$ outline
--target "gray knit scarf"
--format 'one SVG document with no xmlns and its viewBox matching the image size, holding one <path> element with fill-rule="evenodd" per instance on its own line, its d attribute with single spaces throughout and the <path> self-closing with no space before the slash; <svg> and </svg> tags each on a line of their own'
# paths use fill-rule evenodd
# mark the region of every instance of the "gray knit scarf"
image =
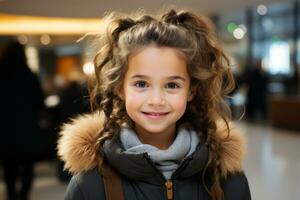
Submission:
<svg viewBox="0 0 300 200">
<path fill-rule="evenodd" d="M 184 128 L 180 128 L 174 141 L 170 147 L 165 150 L 161 150 L 154 146 L 147 144 L 142 144 L 141 142 L 133 130 L 126 128 L 122 128 L 120 135 L 120 139 L 125 149 L 125 153 L 132 154 L 136 154 L 147 153 L 156 166 L 162 173 L 166 179 L 170 179 L 172 174 L 178 167 L 181 161 L 186 157 L 192 154 L 195 150 L 199 142 L 199 139 L 195 131 L 190 131 Z"/>
</svg>

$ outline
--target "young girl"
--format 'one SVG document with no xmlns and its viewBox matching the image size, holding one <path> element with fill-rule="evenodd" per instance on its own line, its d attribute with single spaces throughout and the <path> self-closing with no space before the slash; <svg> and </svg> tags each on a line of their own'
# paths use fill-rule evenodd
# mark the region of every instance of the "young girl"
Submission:
<svg viewBox="0 0 300 200">
<path fill-rule="evenodd" d="M 122 193 L 124 199 L 129 200 L 155 199 L 196 200 L 212 199 L 217 200 L 251 200 L 248 183 L 241 166 L 244 155 L 244 139 L 240 133 L 234 129 L 229 120 L 228 111 L 223 99 L 230 91 L 234 84 L 228 60 L 219 46 L 209 21 L 204 17 L 185 11 L 177 12 L 172 10 L 157 18 L 145 15 L 136 19 L 127 17 L 109 16 L 107 31 L 101 38 L 101 47 L 95 59 L 95 69 L 97 81 L 91 96 L 98 108 L 98 112 L 90 115 L 82 116 L 63 127 L 58 145 L 59 155 L 65 162 L 65 168 L 75 174 L 68 186 L 65 199 L 70 200 L 94 200 L 108 199 L 112 192 Z M 104 166 L 108 166 L 118 175 L 108 181 L 121 180 L 121 188 L 107 188 L 103 171 Z"/>
</svg>

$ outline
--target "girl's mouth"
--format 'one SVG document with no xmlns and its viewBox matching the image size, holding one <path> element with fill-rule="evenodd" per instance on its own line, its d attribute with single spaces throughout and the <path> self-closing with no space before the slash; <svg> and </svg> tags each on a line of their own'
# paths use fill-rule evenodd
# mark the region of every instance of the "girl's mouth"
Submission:
<svg viewBox="0 0 300 200">
<path fill-rule="evenodd" d="M 158 119 L 162 118 L 170 113 L 168 112 L 141 112 L 149 118 L 154 119 Z"/>
</svg>

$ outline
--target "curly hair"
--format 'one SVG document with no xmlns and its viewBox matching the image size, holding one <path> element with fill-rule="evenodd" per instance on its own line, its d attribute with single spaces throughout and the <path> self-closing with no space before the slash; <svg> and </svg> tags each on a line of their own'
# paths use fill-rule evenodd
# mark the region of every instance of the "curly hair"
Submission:
<svg viewBox="0 0 300 200">
<path fill-rule="evenodd" d="M 219 200 L 224 198 L 223 192 L 220 183 L 221 173 L 219 157 L 219 150 L 221 141 L 218 141 L 216 135 L 217 127 L 216 122 L 223 119 L 227 126 L 228 136 L 230 133 L 229 127 L 230 111 L 223 98 L 234 88 L 234 80 L 229 65 L 229 61 L 221 48 L 215 35 L 213 26 L 209 19 L 203 16 L 186 11 L 181 11 L 177 12 L 173 9 L 160 16 L 154 17 L 147 15 L 143 15 L 139 17 L 124 17 L 111 14 L 106 17 L 107 26 L 106 33 L 102 34 L 99 40 L 101 47 L 94 59 L 96 81 L 91 92 L 91 102 L 94 108 L 105 113 L 106 119 L 103 127 L 99 134 L 97 143 L 100 149 L 106 139 L 116 137 L 119 133 L 123 124 L 133 124 L 127 115 L 123 101 L 118 96 L 116 91 L 122 84 L 123 79 L 127 69 L 128 57 L 134 52 L 150 45 L 154 45 L 158 47 L 170 47 L 178 49 L 186 55 L 187 69 L 191 79 L 191 87 L 195 88 L 195 92 L 193 100 L 188 102 L 186 111 L 177 124 L 181 124 L 188 123 L 198 134 L 201 139 L 209 147 L 209 159 L 207 165 L 202 174 L 202 180 L 210 196 L 215 200 Z M 208 174 L 212 182 L 208 187 L 205 182 L 205 178 Z"/>
</svg>

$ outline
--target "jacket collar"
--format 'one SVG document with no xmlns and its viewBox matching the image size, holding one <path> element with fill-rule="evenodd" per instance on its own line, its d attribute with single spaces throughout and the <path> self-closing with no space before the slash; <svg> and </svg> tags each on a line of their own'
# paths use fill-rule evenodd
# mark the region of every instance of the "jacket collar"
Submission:
<svg viewBox="0 0 300 200">
<path fill-rule="evenodd" d="M 112 140 L 106 141 L 103 148 L 105 156 L 108 162 L 118 171 L 127 177 L 133 179 L 141 180 L 151 179 L 151 177 L 157 177 L 160 179 L 164 179 L 162 174 L 157 172 L 159 171 L 153 166 L 155 165 L 151 160 L 147 153 L 136 154 L 132 154 L 124 153 L 125 151 L 121 144 L 120 139 L 114 139 Z M 187 157 L 179 166 L 177 170 L 174 174 L 176 174 L 175 178 L 182 178 L 191 176 L 198 173 L 204 168 L 206 163 L 208 159 L 208 149 L 205 144 L 199 143 L 194 153 Z"/>
<path fill-rule="evenodd" d="M 66 169 L 73 173 L 85 172 L 94 168 L 99 164 L 99 150 L 96 142 L 103 124 L 105 117 L 103 113 L 94 113 L 92 114 L 82 115 L 72 120 L 70 123 L 63 125 L 58 142 L 58 155 L 65 163 L 65 169 Z M 227 130 L 224 123 L 218 122 L 217 125 L 217 138 L 219 143 L 220 161 L 222 176 L 226 176 L 228 173 L 241 171 L 243 160 L 245 156 L 245 138 L 241 132 L 236 129 L 232 123 L 230 125 L 230 134 L 227 138 Z M 204 148 L 200 152 L 198 148 L 194 155 L 199 158 L 191 160 L 191 167 L 198 168 L 196 169 L 183 170 L 181 176 L 189 176 L 191 173 L 201 169 L 204 161 L 199 162 L 200 157 L 203 159 L 203 154 Z M 108 148 L 114 150 L 114 156 L 109 156 L 110 158 L 110 162 L 116 162 L 115 159 L 126 158 L 121 156 L 121 150 L 117 142 L 109 145 L 115 145 L 114 148 Z M 143 155 L 141 153 L 140 157 L 127 157 L 127 159 L 132 159 L 132 162 L 137 166 L 136 162 L 144 162 L 138 164 L 144 165 L 145 159 L 139 158 Z M 113 153 L 106 150 L 106 153 Z M 137 176 L 140 174 L 136 174 L 132 176 Z M 121 171 L 125 171 L 123 167 Z"/>
</svg>

